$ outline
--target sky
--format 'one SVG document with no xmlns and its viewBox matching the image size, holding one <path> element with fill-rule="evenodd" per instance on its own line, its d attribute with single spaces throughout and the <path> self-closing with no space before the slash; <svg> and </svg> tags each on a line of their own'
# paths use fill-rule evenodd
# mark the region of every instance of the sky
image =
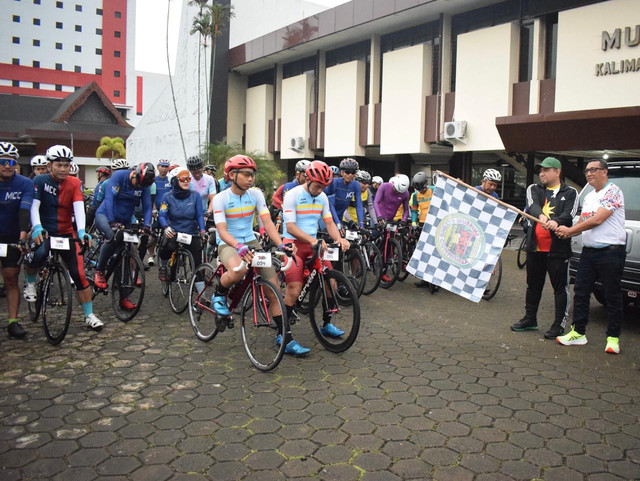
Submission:
<svg viewBox="0 0 640 481">
<path fill-rule="evenodd" d="M 167 7 L 169 2 L 169 54 L 173 73 L 175 61 L 183 0 L 144 0 L 136 0 L 136 51 L 135 66 L 136 70 L 163 74 L 167 74 L 166 43 Z M 324 5 L 329 8 L 346 2 L 348 0 L 309 0 L 314 3 Z"/>
</svg>

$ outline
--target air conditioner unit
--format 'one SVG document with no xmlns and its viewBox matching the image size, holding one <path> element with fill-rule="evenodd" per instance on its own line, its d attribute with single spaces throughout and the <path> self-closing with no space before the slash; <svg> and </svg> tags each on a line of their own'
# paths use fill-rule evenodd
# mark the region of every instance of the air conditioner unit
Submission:
<svg viewBox="0 0 640 481">
<path fill-rule="evenodd" d="M 290 140 L 290 149 L 296 151 L 302 151 L 304 148 L 305 143 L 303 137 L 292 137 Z"/>
<path fill-rule="evenodd" d="M 467 121 L 454 121 L 452 122 L 445 122 L 444 127 L 444 136 L 445 140 L 466 143 L 466 137 Z"/>
</svg>

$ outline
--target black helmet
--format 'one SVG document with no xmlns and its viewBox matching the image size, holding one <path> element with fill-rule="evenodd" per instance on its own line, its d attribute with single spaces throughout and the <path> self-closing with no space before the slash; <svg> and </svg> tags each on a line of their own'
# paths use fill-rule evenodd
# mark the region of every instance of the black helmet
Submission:
<svg viewBox="0 0 640 481">
<path fill-rule="evenodd" d="M 197 170 L 204 167 L 204 163 L 202 159 L 198 156 L 193 156 L 188 158 L 186 163 L 187 165 L 188 170 L 191 171 Z"/>
<path fill-rule="evenodd" d="M 206 173 L 215 175 L 217 169 L 215 165 L 211 164 L 207 164 L 209 165 L 204 166 L 204 172 Z"/>
<path fill-rule="evenodd" d="M 340 169 L 343 170 L 352 170 L 356 171 L 359 170 L 359 165 L 357 161 L 355 159 L 351 158 L 344 158 L 340 163 Z"/>
<path fill-rule="evenodd" d="M 154 182 L 155 178 L 155 168 L 151 162 L 141 162 L 135 169 L 135 177 L 138 184 L 142 187 L 147 187 L 151 186 Z"/>
<path fill-rule="evenodd" d="M 371 175 L 367 172 L 363 170 L 358 170 L 355 176 L 355 180 L 361 183 L 365 183 L 370 184 L 371 182 Z"/>
<path fill-rule="evenodd" d="M 425 187 L 428 183 L 428 178 L 427 174 L 423 171 L 420 171 L 414 175 L 412 180 L 412 184 L 415 189 L 420 190 L 424 189 Z"/>
</svg>

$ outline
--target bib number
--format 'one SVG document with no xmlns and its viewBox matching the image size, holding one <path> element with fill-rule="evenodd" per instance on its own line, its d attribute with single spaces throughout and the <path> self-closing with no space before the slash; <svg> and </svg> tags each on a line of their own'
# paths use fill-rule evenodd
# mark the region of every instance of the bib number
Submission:
<svg viewBox="0 0 640 481">
<path fill-rule="evenodd" d="M 390 232 L 396 232 L 397 230 L 397 225 L 393 224 L 387 224 L 386 226 L 386 230 Z"/>
<path fill-rule="evenodd" d="M 178 242 L 183 244 L 190 245 L 192 240 L 192 236 L 188 234 L 184 233 L 178 233 L 177 236 L 177 240 Z"/>
<path fill-rule="evenodd" d="M 272 259 L 271 254 L 267 253 L 255 253 L 252 262 L 252 267 L 256 267 L 260 268 L 271 267 L 272 265 Z"/>
<path fill-rule="evenodd" d="M 70 238 L 58 237 L 50 237 L 50 245 L 51 249 L 58 250 L 70 250 L 69 239 Z"/>
<path fill-rule="evenodd" d="M 360 237 L 358 233 L 359 232 L 347 230 L 345 234 L 345 238 L 350 241 L 358 240 Z"/>
<path fill-rule="evenodd" d="M 329 261 L 338 261 L 339 259 L 339 248 L 335 247 L 331 247 L 326 250 L 324 254 L 323 259 Z"/>
<path fill-rule="evenodd" d="M 125 232 L 123 234 L 123 240 L 126 242 L 134 243 L 138 243 L 139 239 L 137 234 L 133 234 Z"/>
<path fill-rule="evenodd" d="M 0 257 L 7 257 L 8 249 L 8 245 L 6 244 L 0 244 Z"/>
</svg>

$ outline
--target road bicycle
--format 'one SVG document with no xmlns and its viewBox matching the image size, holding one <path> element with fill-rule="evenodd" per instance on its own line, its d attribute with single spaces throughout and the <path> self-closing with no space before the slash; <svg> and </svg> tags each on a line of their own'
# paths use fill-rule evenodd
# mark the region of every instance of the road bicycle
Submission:
<svg viewBox="0 0 640 481">
<path fill-rule="evenodd" d="M 391 287 L 397 281 L 402 269 L 403 261 L 402 247 L 400 242 L 396 236 L 400 222 L 379 220 L 383 230 L 383 234 L 378 237 L 376 243 L 382 255 L 382 262 L 383 266 L 380 287 L 387 289 Z"/>
<path fill-rule="evenodd" d="M 492 272 L 484 293 L 482 297 L 485 300 L 489 300 L 493 298 L 496 294 L 499 288 L 501 283 L 502 273 L 502 256 L 500 255 Z M 515 237 L 514 235 L 508 234 L 505 241 L 504 247 L 510 244 Z"/>
<path fill-rule="evenodd" d="M 402 268 L 398 276 L 398 281 L 403 282 L 408 277 L 409 273 L 406 268 L 410 261 L 416 246 L 422 230 L 422 225 L 414 227 L 408 224 L 405 224 L 400 226 L 398 233 L 402 251 Z"/>
<path fill-rule="evenodd" d="M 194 236 L 184 233 L 176 232 L 177 247 L 170 257 L 167 267 L 166 282 L 163 283 L 163 291 L 166 289 L 172 310 L 177 314 L 183 313 L 189 303 L 189 291 L 192 277 L 194 272 L 195 262 L 193 256 L 186 246 L 191 244 Z"/>
<path fill-rule="evenodd" d="M 361 234 L 356 230 L 347 229 L 345 232 L 345 238 L 350 241 L 350 248 L 345 252 L 340 261 L 340 269 L 352 283 L 356 291 L 358 297 L 360 297 L 364 291 L 367 275 L 367 261 L 361 250 Z"/>
<path fill-rule="evenodd" d="M 527 258 L 527 235 L 525 234 L 518 248 L 517 257 L 517 264 L 520 269 L 522 269 L 526 266 Z"/>
</svg>

